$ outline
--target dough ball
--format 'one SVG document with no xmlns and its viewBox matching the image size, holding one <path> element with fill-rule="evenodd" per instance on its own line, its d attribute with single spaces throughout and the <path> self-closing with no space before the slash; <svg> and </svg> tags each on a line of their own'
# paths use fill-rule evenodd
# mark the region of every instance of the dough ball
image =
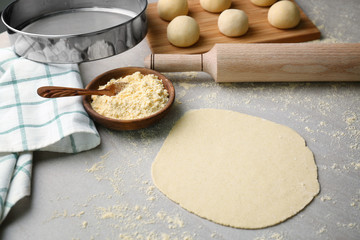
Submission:
<svg viewBox="0 0 360 240">
<path fill-rule="evenodd" d="M 245 34 L 248 30 L 248 17 L 244 11 L 237 9 L 227 9 L 221 13 L 218 19 L 218 27 L 221 33 L 222 33 L 227 36 L 232 37 L 237 37 Z"/>
<path fill-rule="evenodd" d="M 231 0 L 200 0 L 200 4 L 203 9 L 210 12 L 217 13 L 224 11 L 224 10 L 229 8 L 231 5 Z"/>
<path fill-rule="evenodd" d="M 255 5 L 259 6 L 264 7 L 270 6 L 276 2 L 278 0 L 251 0 L 251 2 Z"/>
<path fill-rule="evenodd" d="M 284 0 L 276 3 L 271 6 L 268 13 L 268 20 L 271 25 L 277 28 L 284 29 L 294 28 L 295 27 L 299 24 L 300 20 L 300 12 L 296 5 L 292 2 L 290 1 Z"/>
<path fill-rule="evenodd" d="M 188 4 L 187 0 L 159 0 L 157 4 L 157 7 L 158 13 L 160 17 L 161 18 L 166 21 L 170 21 L 174 19 L 176 17 L 182 15 L 187 15 L 188 13 Z"/>
<path fill-rule="evenodd" d="M 175 18 L 168 24 L 167 31 L 167 37 L 170 43 L 178 47 L 188 47 L 196 43 L 198 40 L 200 36 L 200 29 L 198 24 L 194 18 L 187 16 L 182 15 L 184 16 L 179 16 Z"/>
</svg>

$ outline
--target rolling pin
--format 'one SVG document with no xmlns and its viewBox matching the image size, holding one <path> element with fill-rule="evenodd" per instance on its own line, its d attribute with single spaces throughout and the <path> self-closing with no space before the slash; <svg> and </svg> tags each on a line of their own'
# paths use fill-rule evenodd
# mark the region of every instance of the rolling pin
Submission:
<svg viewBox="0 0 360 240">
<path fill-rule="evenodd" d="M 206 72 L 212 76 L 216 82 L 295 82 L 318 81 L 360 81 L 360 43 L 260 43 L 238 44 L 228 44 L 215 44 L 211 50 L 202 54 L 152 54 L 145 58 L 145 67 L 153 69 L 160 72 L 175 72 L 202 71 Z"/>
</svg>

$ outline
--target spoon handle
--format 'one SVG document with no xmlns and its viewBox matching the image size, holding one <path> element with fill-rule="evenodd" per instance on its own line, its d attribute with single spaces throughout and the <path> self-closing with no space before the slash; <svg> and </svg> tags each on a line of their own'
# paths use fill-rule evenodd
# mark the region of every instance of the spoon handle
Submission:
<svg viewBox="0 0 360 240">
<path fill-rule="evenodd" d="M 108 94 L 109 90 L 106 89 L 102 90 L 90 90 L 78 88 L 59 87 L 57 86 L 44 86 L 46 87 L 41 87 L 37 89 L 37 92 L 39 96 L 47 98 L 54 98 L 71 96 L 88 95 L 104 95 Z"/>
</svg>

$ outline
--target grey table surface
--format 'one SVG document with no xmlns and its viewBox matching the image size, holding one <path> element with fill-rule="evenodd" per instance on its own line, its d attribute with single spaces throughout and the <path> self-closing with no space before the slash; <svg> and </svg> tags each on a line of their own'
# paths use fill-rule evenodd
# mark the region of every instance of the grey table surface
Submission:
<svg viewBox="0 0 360 240">
<path fill-rule="evenodd" d="M 102 141 L 101 145 L 95 149 L 77 154 L 63 154 L 44 152 L 34 152 L 34 160 L 31 197 L 26 198 L 16 205 L 0 228 L 0 239 L 8 240 L 19 239 L 180 239 L 188 240 L 197 239 L 258 239 L 360 239 L 360 83 L 325 82 L 321 83 L 237 83 L 217 84 L 206 73 L 168 73 L 168 77 L 173 80 L 177 95 L 175 103 L 170 112 L 161 122 L 151 128 L 135 131 L 112 131 L 97 125 Z M 230 228 L 213 223 L 188 212 L 167 198 L 153 186 L 150 171 L 151 165 L 165 138 L 174 124 L 188 109 L 211 108 L 228 109 L 264 118 L 291 127 L 304 137 L 314 154 L 318 170 L 321 191 L 308 207 L 295 216 L 276 226 L 258 230 L 247 230 Z M 321 31 L 323 42 L 360 42 L 360 0 L 339 1 L 335 0 L 297 0 L 300 6 Z M 143 59 L 151 52 L 145 40 L 136 47 L 122 54 L 107 59 L 80 65 L 84 84 L 88 83 L 93 77 L 109 69 L 127 66 L 143 66 Z M 0 47 L 9 46 L 6 32 L 0 35 Z"/>
</svg>

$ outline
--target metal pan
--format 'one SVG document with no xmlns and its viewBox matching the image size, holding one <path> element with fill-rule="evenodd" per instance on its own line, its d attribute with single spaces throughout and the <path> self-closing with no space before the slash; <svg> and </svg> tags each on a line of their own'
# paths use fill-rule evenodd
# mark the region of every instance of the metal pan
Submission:
<svg viewBox="0 0 360 240">
<path fill-rule="evenodd" d="M 133 47 L 143 40 L 147 32 L 147 21 L 146 16 L 147 0 L 34 0 L 17 0 L 6 7 L 1 16 L 3 22 L 7 28 L 8 35 L 16 53 L 19 55 L 31 60 L 47 63 L 78 63 L 101 59 L 121 53 Z"/>
</svg>

